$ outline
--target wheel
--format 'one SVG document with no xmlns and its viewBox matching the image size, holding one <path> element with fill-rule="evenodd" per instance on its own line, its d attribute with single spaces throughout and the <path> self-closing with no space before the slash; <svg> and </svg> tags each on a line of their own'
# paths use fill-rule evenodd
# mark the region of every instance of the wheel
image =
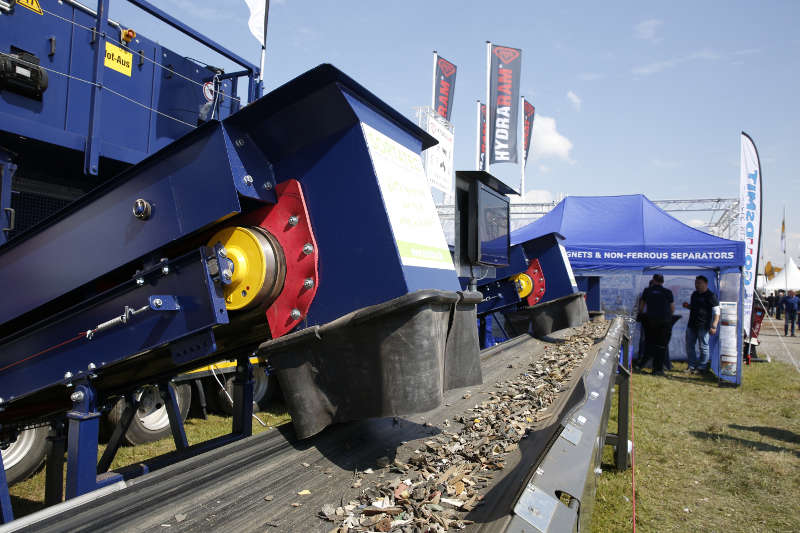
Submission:
<svg viewBox="0 0 800 533">
<path fill-rule="evenodd" d="M 124 440 L 129 444 L 136 445 L 155 441 L 172 435 L 167 411 L 157 387 L 149 384 L 141 389 L 140 405 L 129 427 L 124 436 Z M 177 401 L 182 421 L 186 419 L 191 403 L 191 383 L 183 383 L 178 385 L 169 384 L 176 390 Z M 122 397 L 106 416 L 112 428 L 119 422 L 126 407 L 126 401 Z"/>
<path fill-rule="evenodd" d="M 277 381 L 274 376 L 267 375 L 265 367 L 253 366 L 253 400 L 256 408 L 264 408 L 273 396 L 277 385 Z M 223 391 L 218 382 L 212 378 L 209 382 L 209 386 L 212 387 L 215 406 L 223 413 L 229 416 L 233 414 L 233 407 L 231 401 L 228 397 L 233 398 L 234 390 L 234 382 L 235 376 L 230 374 L 226 376 L 218 376 L 224 380 L 225 390 Z"/>
<path fill-rule="evenodd" d="M 23 431 L 18 435 L 17 440 L 2 451 L 2 458 L 8 485 L 25 480 L 40 469 L 45 460 L 49 444 L 47 437 L 49 433 L 49 427 L 44 426 Z"/>
</svg>

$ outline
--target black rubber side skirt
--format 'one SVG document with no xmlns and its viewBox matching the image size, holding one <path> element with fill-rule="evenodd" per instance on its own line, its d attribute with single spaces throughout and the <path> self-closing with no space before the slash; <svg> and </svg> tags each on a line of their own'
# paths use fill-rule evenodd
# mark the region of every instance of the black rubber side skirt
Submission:
<svg viewBox="0 0 800 533">
<path fill-rule="evenodd" d="M 331 424 L 368 418 L 411 414 L 430 410 L 442 405 L 444 390 L 480 384 L 482 380 L 476 323 L 476 305 L 482 298 L 480 293 L 425 290 L 411 293 L 384 303 L 357 310 L 327 324 L 313 327 L 261 344 L 259 354 L 268 358 L 277 376 L 298 438 L 308 438 Z"/>
<path fill-rule="evenodd" d="M 582 325 L 589 320 L 589 313 L 586 305 L 584 292 L 579 292 L 521 309 L 502 312 L 516 332 L 529 332 L 536 338 L 544 338 L 554 331 Z"/>
</svg>

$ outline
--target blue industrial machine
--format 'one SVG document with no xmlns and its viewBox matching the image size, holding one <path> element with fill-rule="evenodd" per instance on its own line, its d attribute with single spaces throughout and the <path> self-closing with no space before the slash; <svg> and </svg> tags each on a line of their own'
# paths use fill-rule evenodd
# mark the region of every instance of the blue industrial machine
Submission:
<svg viewBox="0 0 800 533">
<path fill-rule="evenodd" d="M 517 193 L 486 171 L 457 171 L 456 175 L 455 228 L 455 258 L 462 287 L 480 291 L 482 299 L 477 308 L 481 348 L 492 346 L 495 338 L 504 338 L 530 332 L 537 336 L 545 335 L 551 331 L 580 324 L 588 317 L 585 304 L 574 277 L 559 234 L 553 233 L 512 245 L 510 239 L 510 211 L 508 195 Z M 494 334 L 493 321 L 501 332 Z"/>
<path fill-rule="evenodd" d="M 6 218 L 0 255 L 0 445 L 11 443 L 24 428 L 51 425 L 52 448 L 47 461 L 47 504 L 61 501 L 64 454 L 67 458 L 66 497 L 71 498 L 163 464 L 160 459 L 120 472 L 107 472 L 136 408 L 135 390 L 148 383 L 157 385 L 167 406 L 178 458 L 195 454 L 251 433 L 252 373 L 249 356 L 257 352 L 274 366 L 299 438 L 313 435 L 333 422 L 424 411 L 440 404 L 444 390 L 481 382 L 475 309 L 481 295 L 461 288 L 421 167 L 419 153 L 436 141 L 352 79 L 330 65 L 319 66 L 259 99 L 258 68 L 142 0 L 129 1 L 240 65 L 244 70 L 230 73 L 189 60 L 108 19 L 108 0 L 99 0 L 95 11 L 70 1 L 0 1 L 0 200 Z M 179 373 L 221 358 L 237 358 L 232 436 L 188 447 L 170 380 Z M 97 460 L 99 415 L 122 396 L 129 402 L 101 459 Z M 6 481 L 0 477 L 0 503 L 4 522 L 12 518 Z M 238 100 L 238 78 L 247 77 L 250 103 L 243 107 Z"/>
</svg>

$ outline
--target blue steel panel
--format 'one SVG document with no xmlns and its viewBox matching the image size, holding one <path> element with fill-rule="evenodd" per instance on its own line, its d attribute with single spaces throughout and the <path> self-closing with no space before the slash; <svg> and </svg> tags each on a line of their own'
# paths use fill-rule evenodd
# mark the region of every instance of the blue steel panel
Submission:
<svg viewBox="0 0 800 533">
<path fill-rule="evenodd" d="M 0 368 L 6 367 L 58 344 L 122 314 L 125 305 L 137 309 L 147 305 L 151 294 L 169 294 L 176 297 L 181 307 L 180 311 L 146 311 L 131 318 L 128 324 L 99 332 L 90 340 L 83 338 L 0 371 L 0 387 L 6 399 L 19 397 L 65 381 L 65 372 L 70 371 L 76 380 L 86 375 L 88 363 L 95 363 L 100 372 L 103 368 L 137 353 L 168 343 L 228 321 L 221 290 L 211 281 L 201 251 L 194 251 L 170 263 L 170 275 L 162 276 L 158 267 L 153 275 L 145 275 L 146 284 L 140 287 L 132 280 L 92 300 L 74 307 L 26 332 L 20 337 L 5 343 L 0 351 Z"/>
<path fill-rule="evenodd" d="M 12 179 L 16 170 L 16 166 L 11 161 L 10 155 L 0 148 L 0 246 L 7 241 L 9 232 L 3 230 L 6 228 L 11 228 L 12 216 L 8 209 L 11 209 L 11 189 Z"/>
<path fill-rule="evenodd" d="M 0 308 L 0 324 L 33 309 L 112 270 L 240 210 L 239 201 L 225 157 L 225 147 L 219 123 L 210 123 L 187 138 L 127 172 L 114 187 L 86 198 L 62 219 L 25 239 L 17 239 L 0 249 L 0 294 L 10 295 Z M 145 221 L 134 218 L 130 210 L 138 197 L 153 203 L 153 216 Z M 37 280 L 22 287 L 20 280 Z M 59 263 L 57 268 L 52 268 L 56 257 Z"/>
<path fill-rule="evenodd" d="M 577 287 L 573 286 L 562 254 L 560 249 L 558 240 L 553 233 L 535 240 L 526 242 L 521 245 L 529 259 L 538 258 L 546 281 L 546 290 L 541 301 L 548 301 L 577 292 Z"/>
</svg>

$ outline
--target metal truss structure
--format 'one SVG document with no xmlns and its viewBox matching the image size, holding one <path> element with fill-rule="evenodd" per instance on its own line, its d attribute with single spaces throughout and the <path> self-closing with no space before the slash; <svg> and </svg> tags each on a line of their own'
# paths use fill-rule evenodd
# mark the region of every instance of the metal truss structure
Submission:
<svg viewBox="0 0 800 533">
<path fill-rule="evenodd" d="M 738 240 L 738 228 L 736 221 L 739 215 L 739 200 L 735 198 L 706 198 L 704 199 L 691 199 L 657 200 L 653 201 L 658 207 L 687 223 L 693 221 L 687 221 L 685 216 L 679 216 L 680 213 L 692 213 L 694 223 L 689 224 L 694 227 L 710 234 L 729 239 Z M 555 207 L 556 201 L 546 203 L 511 203 L 511 230 L 516 229 L 536 220 L 546 214 Z M 439 205 L 438 212 L 445 228 L 452 228 L 452 222 L 454 218 L 454 205 Z M 708 221 L 700 225 L 695 222 L 700 218 Z"/>
</svg>

